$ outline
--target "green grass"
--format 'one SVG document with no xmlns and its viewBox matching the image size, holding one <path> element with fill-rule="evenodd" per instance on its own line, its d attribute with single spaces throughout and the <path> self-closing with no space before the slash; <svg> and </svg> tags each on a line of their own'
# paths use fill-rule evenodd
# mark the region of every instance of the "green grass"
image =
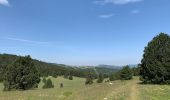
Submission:
<svg viewBox="0 0 170 100">
<path fill-rule="evenodd" d="M 134 79 L 133 80 L 125 81 L 114 81 L 112 85 L 108 83 L 101 83 L 99 84 L 95 83 L 91 85 L 84 85 L 85 79 L 83 78 L 78 78 L 74 77 L 74 80 L 70 80 L 62 78 L 63 77 L 53 78 L 51 77 L 52 80 L 55 87 L 56 88 L 50 89 L 42 89 L 43 83 L 41 82 L 38 89 L 25 91 L 17 91 L 3 92 L 3 85 L 4 84 L 0 83 L 0 100 L 104 100 L 104 98 L 108 100 L 170 100 L 170 94 L 169 96 L 170 90 L 170 86 L 168 85 L 144 85 L 138 84 L 139 80 L 138 81 L 138 77 L 134 77 Z M 60 89 L 60 83 L 64 83 L 64 87 Z"/>
</svg>

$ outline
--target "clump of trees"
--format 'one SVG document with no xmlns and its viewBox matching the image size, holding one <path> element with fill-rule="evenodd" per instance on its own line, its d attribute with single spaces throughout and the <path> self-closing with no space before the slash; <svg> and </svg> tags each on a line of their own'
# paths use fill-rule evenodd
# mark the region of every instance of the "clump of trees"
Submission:
<svg viewBox="0 0 170 100">
<path fill-rule="evenodd" d="M 102 83 L 104 80 L 104 78 L 102 74 L 99 74 L 97 81 L 97 83 Z"/>
<path fill-rule="evenodd" d="M 54 86 L 50 78 L 49 77 L 46 81 L 46 78 L 43 78 L 43 80 L 44 84 L 43 89 L 52 88 L 54 88 Z"/>
<path fill-rule="evenodd" d="M 132 69 L 128 66 L 124 66 L 120 71 L 112 73 L 109 77 L 110 82 L 111 81 L 118 80 L 128 80 L 132 79 L 133 75 Z"/>
<path fill-rule="evenodd" d="M 153 40 L 149 42 L 147 46 L 145 47 L 142 62 L 141 60 L 140 75 L 141 76 L 140 78 L 143 83 L 163 84 L 170 84 L 170 36 L 164 33 L 160 33 L 160 34 L 153 38 Z"/>
<path fill-rule="evenodd" d="M 26 90 L 34 88 L 37 88 L 40 81 L 40 76 L 39 72 L 34 65 L 33 61 L 30 56 L 26 56 L 24 57 L 20 57 L 10 65 L 8 66 L 7 67 L 5 71 L 4 78 L 4 89 L 5 91 L 16 90 Z"/>
</svg>

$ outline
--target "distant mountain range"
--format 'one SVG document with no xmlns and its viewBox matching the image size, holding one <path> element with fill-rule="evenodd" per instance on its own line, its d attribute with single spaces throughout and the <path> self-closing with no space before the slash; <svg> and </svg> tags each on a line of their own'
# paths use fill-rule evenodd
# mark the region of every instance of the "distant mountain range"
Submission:
<svg viewBox="0 0 170 100">
<path fill-rule="evenodd" d="M 121 66 L 110 65 L 106 65 L 102 64 L 95 67 L 105 68 L 108 68 L 116 70 L 119 70 L 123 67 Z"/>
<path fill-rule="evenodd" d="M 102 64 L 95 67 L 99 67 L 104 68 L 109 68 L 113 69 L 118 70 L 122 69 L 123 66 L 110 65 L 109 65 Z M 131 68 L 139 66 L 136 64 L 129 64 L 128 66 Z"/>
</svg>

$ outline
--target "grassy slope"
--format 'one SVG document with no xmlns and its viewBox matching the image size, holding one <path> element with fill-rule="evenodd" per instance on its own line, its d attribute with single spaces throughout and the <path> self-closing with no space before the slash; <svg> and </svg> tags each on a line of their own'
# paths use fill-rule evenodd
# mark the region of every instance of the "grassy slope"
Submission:
<svg viewBox="0 0 170 100">
<path fill-rule="evenodd" d="M 23 91 L 19 91 L 3 92 L 2 90 L 3 86 L 4 85 L 0 84 L 0 100 L 104 100 L 104 98 L 107 98 L 107 100 L 166 100 L 170 99 L 170 94 L 169 96 L 170 90 L 170 86 L 166 85 L 142 85 L 138 84 L 138 79 L 136 76 L 133 80 L 127 81 L 114 81 L 112 85 L 111 85 L 108 83 L 104 83 L 98 84 L 96 83 L 92 85 L 86 86 L 84 84 L 85 79 L 81 78 L 74 78 L 74 80 L 72 81 L 64 79 L 61 77 L 60 77 L 56 79 L 52 78 L 55 88 L 53 89 L 41 89 L 41 88 L 43 84 L 41 83 L 40 82 L 39 89 L 33 90 Z M 64 83 L 64 88 L 60 89 L 59 86 L 61 82 Z"/>
</svg>

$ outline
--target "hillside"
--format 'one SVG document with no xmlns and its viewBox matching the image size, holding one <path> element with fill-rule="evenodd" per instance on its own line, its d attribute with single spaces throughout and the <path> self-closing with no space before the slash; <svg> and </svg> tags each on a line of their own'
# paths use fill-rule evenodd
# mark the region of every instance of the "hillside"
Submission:
<svg viewBox="0 0 170 100">
<path fill-rule="evenodd" d="M 63 75 L 71 75 L 79 77 L 86 77 L 87 74 L 90 73 L 96 78 L 98 73 L 106 74 L 107 77 L 110 73 L 117 71 L 117 69 L 113 69 L 102 67 L 98 68 L 100 67 L 77 67 L 69 66 L 61 64 L 49 63 L 41 61 L 34 59 L 33 61 L 35 65 L 39 70 L 41 74 L 41 76 L 53 76 L 55 77 Z M 8 54 L 0 54 L 0 65 L 5 66 L 9 65 L 10 64 L 18 58 L 20 56 Z"/>
</svg>

